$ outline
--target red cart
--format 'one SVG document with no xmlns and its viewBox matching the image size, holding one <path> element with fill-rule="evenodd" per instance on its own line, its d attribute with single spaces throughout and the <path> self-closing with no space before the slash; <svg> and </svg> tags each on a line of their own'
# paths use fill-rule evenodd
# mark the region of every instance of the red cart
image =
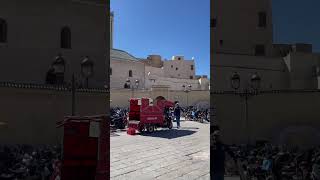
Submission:
<svg viewBox="0 0 320 180">
<path fill-rule="evenodd" d="M 172 129 L 173 125 L 172 123 L 172 119 L 170 115 L 170 108 L 174 106 L 174 104 L 172 101 L 164 100 L 159 100 L 154 104 L 152 99 L 150 98 L 131 98 L 130 101 L 130 107 L 128 121 L 128 129 L 127 133 L 130 134 L 134 134 L 136 130 L 140 131 L 141 133 L 145 131 L 152 133 L 155 129 L 159 127 Z"/>
<path fill-rule="evenodd" d="M 74 117 L 67 117 L 62 121 L 57 123 L 59 127 L 63 126 L 64 130 L 63 145 L 63 157 L 60 168 L 56 170 L 60 176 L 62 180 L 69 180 L 73 179 L 82 180 L 97 180 L 108 179 L 110 178 L 109 165 L 109 156 L 108 151 L 110 143 L 109 138 L 109 131 L 108 118 L 104 115 L 99 116 Z"/>
</svg>

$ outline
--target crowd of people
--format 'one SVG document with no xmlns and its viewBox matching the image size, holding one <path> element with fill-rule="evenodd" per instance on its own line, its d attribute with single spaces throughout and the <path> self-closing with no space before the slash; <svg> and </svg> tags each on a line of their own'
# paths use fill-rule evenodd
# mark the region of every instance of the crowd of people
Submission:
<svg viewBox="0 0 320 180">
<path fill-rule="evenodd" d="M 284 146 L 275 146 L 268 143 L 267 144 L 254 146 L 250 147 L 234 147 L 239 158 L 241 167 L 240 167 L 243 171 L 247 177 L 255 177 L 261 179 L 267 179 L 265 178 L 274 179 L 288 180 L 291 179 L 319 179 L 320 177 L 319 171 L 320 159 L 320 147 L 304 150 L 297 148 L 288 148 Z"/>
<path fill-rule="evenodd" d="M 251 179 L 262 180 L 270 179 L 275 180 L 320 180 L 320 147 L 316 147 L 307 149 L 303 149 L 295 147 L 279 146 L 273 145 L 267 142 L 257 142 L 255 146 L 241 145 L 234 145 L 228 146 L 223 144 L 219 139 L 219 133 L 213 133 L 214 137 L 213 142 L 213 149 L 212 153 L 213 163 L 213 174 L 217 176 L 216 180 L 223 179 L 222 175 L 240 175 L 241 179 L 246 180 L 253 180 Z"/>
<path fill-rule="evenodd" d="M 190 107 L 182 108 L 183 114 L 183 116 L 187 119 L 185 120 L 196 121 L 203 122 L 203 120 L 210 121 L 210 114 L 209 109 L 201 109 L 197 107 L 192 106 L 188 106 Z"/>
<path fill-rule="evenodd" d="M 20 145 L 0 145 L 0 179 L 3 180 L 50 180 L 50 179 L 57 168 L 61 158 L 61 148 L 57 146 L 42 146 Z"/>
</svg>

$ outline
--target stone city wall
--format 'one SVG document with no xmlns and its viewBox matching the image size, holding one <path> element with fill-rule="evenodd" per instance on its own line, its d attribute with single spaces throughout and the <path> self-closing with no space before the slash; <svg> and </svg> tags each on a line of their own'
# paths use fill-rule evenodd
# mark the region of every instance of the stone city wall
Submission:
<svg viewBox="0 0 320 180">
<path fill-rule="evenodd" d="M 312 145 L 319 144 L 320 132 L 320 123 L 319 119 L 320 115 L 318 108 L 320 105 L 320 92 L 318 91 L 311 92 L 287 91 L 288 92 L 258 94 L 257 96 L 253 96 L 248 99 L 248 120 L 246 121 L 245 111 L 245 98 L 232 94 L 213 94 L 211 101 L 211 106 L 212 110 L 211 119 L 216 119 L 212 124 L 217 123 L 221 129 L 222 137 L 226 143 L 233 144 L 231 143 L 239 144 L 248 142 L 253 142 L 256 140 L 269 140 L 274 143 L 286 143 L 296 145 L 304 145 L 308 146 Z"/>
<path fill-rule="evenodd" d="M 28 89 L 16 88 L 0 87 L 0 94 L 1 99 L 0 103 L 1 111 L 0 126 L 0 144 L 12 143 L 35 144 L 54 144 L 62 142 L 62 129 L 56 129 L 56 122 L 63 120 L 64 117 L 71 115 L 72 109 L 72 96 L 70 91 L 38 89 Z M 108 94 L 99 92 L 78 92 L 76 95 L 76 103 L 75 114 L 83 116 L 93 115 L 106 114 L 107 110 Z"/>
<path fill-rule="evenodd" d="M 210 99 L 210 95 L 209 91 L 192 91 L 188 93 L 187 93 L 183 91 L 167 91 L 165 90 L 161 91 L 153 90 L 155 91 L 143 90 L 136 90 L 133 92 L 132 90 L 122 89 L 111 89 L 110 95 L 111 97 L 111 102 L 110 106 L 113 107 L 128 107 L 129 105 L 129 98 L 131 97 L 135 97 L 139 98 L 143 97 L 147 97 L 155 99 L 159 96 L 162 96 L 167 99 L 173 101 L 179 101 L 181 106 L 194 105 L 200 103 L 206 102 L 209 106 Z"/>
</svg>

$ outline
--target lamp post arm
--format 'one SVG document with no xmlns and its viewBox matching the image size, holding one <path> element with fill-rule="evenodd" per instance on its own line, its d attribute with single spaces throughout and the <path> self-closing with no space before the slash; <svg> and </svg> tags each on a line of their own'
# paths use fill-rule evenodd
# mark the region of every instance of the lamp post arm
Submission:
<svg viewBox="0 0 320 180">
<path fill-rule="evenodd" d="M 246 123 L 247 139 L 247 144 L 251 143 L 250 142 L 250 134 L 249 130 L 250 132 L 249 123 L 249 119 L 248 114 L 249 116 L 248 109 L 248 103 L 249 93 L 246 92 L 245 95 L 245 115 L 246 119 L 245 117 Z"/>
<path fill-rule="evenodd" d="M 72 85 L 72 89 L 71 87 L 72 95 L 72 116 L 76 115 L 75 114 L 75 93 L 76 89 L 75 80 L 75 76 L 73 72 L 72 77 L 72 83 L 71 81 Z"/>
<path fill-rule="evenodd" d="M 86 77 L 86 88 L 89 88 L 89 77 Z"/>
<path fill-rule="evenodd" d="M 131 89 L 131 93 L 132 91 L 131 97 L 134 98 L 134 87 L 132 85 Z"/>
</svg>

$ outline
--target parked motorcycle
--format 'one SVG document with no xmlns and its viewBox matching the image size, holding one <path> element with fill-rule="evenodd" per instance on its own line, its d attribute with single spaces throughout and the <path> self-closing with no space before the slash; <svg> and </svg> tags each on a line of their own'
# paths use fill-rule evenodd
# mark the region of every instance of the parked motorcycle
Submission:
<svg viewBox="0 0 320 180">
<path fill-rule="evenodd" d="M 112 109 L 111 110 L 111 124 L 110 122 L 111 126 L 112 126 L 117 129 L 125 129 L 127 125 L 127 114 L 128 114 L 126 109 L 116 108 Z"/>
<path fill-rule="evenodd" d="M 8 145 L 4 146 L 0 146 L 0 179 L 7 180 L 14 180 L 49 179 L 53 171 L 53 164 L 54 160 L 57 160 L 61 158 L 61 152 L 60 148 L 55 147 L 51 147 L 41 146 L 39 147 L 23 145 Z"/>
</svg>

